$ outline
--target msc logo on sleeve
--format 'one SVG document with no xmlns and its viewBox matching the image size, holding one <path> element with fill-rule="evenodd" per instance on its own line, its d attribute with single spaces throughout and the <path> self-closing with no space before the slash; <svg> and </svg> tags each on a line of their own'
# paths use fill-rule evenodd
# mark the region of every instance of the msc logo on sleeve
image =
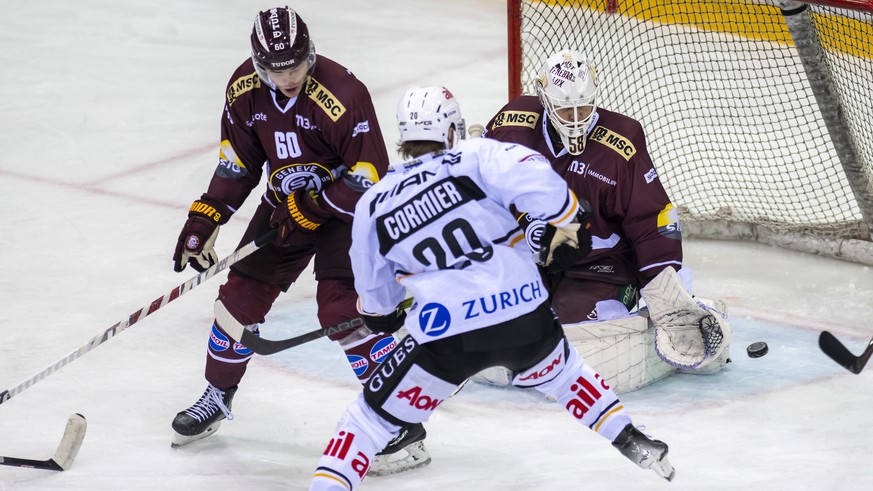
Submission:
<svg viewBox="0 0 873 491">
<path fill-rule="evenodd" d="M 539 114 L 535 112 L 521 111 L 503 111 L 497 115 L 492 128 L 497 128 L 505 126 L 518 126 L 535 128 L 539 117 Z"/>
<path fill-rule="evenodd" d="M 255 71 L 251 74 L 243 76 L 231 83 L 227 90 L 226 95 L 228 106 L 231 106 L 239 96 L 248 91 L 260 87 L 260 79 Z"/>
<path fill-rule="evenodd" d="M 592 132 L 590 139 L 598 142 L 611 148 L 621 155 L 627 162 L 636 154 L 636 149 L 628 139 L 602 126 L 596 126 Z"/>
</svg>

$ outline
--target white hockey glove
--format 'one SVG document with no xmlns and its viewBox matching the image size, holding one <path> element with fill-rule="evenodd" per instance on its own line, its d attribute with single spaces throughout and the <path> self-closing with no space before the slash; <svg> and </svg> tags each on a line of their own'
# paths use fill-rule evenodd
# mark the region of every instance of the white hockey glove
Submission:
<svg viewBox="0 0 873 491">
<path fill-rule="evenodd" d="M 473 124 L 468 128 L 468 133 L 471 138 L 477 138 L 482 137 L 486 130 L 486 129 L 483 125 L 476 123 L 478 124 Z"/>
</svg>

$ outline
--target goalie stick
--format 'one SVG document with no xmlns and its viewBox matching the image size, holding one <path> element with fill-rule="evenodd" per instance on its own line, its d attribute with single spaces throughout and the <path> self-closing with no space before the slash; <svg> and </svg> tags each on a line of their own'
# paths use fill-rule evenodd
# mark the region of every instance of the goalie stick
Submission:
<svg viewBox="0 0 873 491">
<path fill-rule="evenodd" d="M 76 413 L 69 417 L 63 436 L 59 445 L 52 458 L 47 460 L 36 460 L 12 457 L 0 456 L 0 464 L 4 465 L 47 470 L 61 471 L 68 470 L 71 466 L 82 444 L 86 431 L 87 426 L 85 418 L 80 414 Z"/>
<path fill-rule="evenodd" d="M 156 311 L 233 264 L 253 253 L 271 241 L 276 236 L 276 229 L 272 229 L 249 243 L 242 246 L 227 257 L 153 301 L 149 304 L 131 314 L 126 318 L 116 323 L 61 359 L 17 385 L 0 393 L 0 405 L 76 359 L 117 335 L 135 323 Z"/>
<path fill-rule="evenodd" d="M 873 339 L 871 339 L 864 351 L 858 356 L 853 355 L 845 346 L 845 345 L 828 331 L 821 331 L 819 338 L 819 347 L 830 358 L 854 374 L 859 374 L 863 369 L 873 354 Z"/>
<path fill-rule="evenodd" d="M 225 310 L 217 312 L 217 319 L 219 324 L 227 330 L 229 325 L 234 332 L 227 331 L 235 339 L 239 329 L 243 332 L 239 335 L 239 342 L 259 355 L 270 355 L 308 342 L 319 338 L 366 325 L 364 319 L 359 317 L 330 326 L 315 330 L 299 336 L 281 340 L 271 340 L 262 338 L 249 329 L 245 329 L 239 322 L 232 318 L 231 314 Z M 413 304 L 413 298 L 407 298 L 398 305 L 398 309 L 407 309 Z M 221 302 L 215 304 L 223 309 Z"/>
</svg>

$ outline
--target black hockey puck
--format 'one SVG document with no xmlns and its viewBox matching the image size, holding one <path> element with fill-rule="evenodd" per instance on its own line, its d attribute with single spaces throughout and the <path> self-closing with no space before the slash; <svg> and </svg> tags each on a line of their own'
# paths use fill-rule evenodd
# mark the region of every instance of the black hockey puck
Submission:
<svg viewBox="0 0 873 491">
<path fill-rule="evenodd" d="M 750 358 L 758 358 L 762 357 L 767 354 L 769 350 L 768 345 L 764 342 L 754 342 L 747 347 L 747 353 Z"/>
</svg>

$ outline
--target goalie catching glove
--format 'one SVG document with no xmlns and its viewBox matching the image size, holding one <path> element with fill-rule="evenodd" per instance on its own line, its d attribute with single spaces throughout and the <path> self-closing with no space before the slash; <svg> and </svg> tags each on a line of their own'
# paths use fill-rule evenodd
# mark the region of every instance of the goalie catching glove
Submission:
<svg viewBox="0 0 873 491">
<path fill-rule="evenodd" d="M 566 226 L 558 228 L 548 223 L 543 233 L 537 258 L 537 262 L 551 273 L 558 273 L 564 271 L 589 255 L 592 249 L 592 239 L 590 228 L 591 207 L 587 201 L 579 199 L 579 210 L 573 222 Z"/>
<path fill-rule="evenodd" d="M 314 191 L 308 191 L 304 189 L 297 189 L 288 196 L 284 204 L 277 206 L 271 217 L 270 224 L 278 229 L 276 238 L 274 242 L 278 247 L 284 247 L 292 244 L 292 237 L 295 233 L 310 234 L 327 221 L 333 216 L 331 212 L 322 208 Z"/>
<path fill-rule="evenodd" d="M 220 225 L 226 223 L 230 216 L 227 207 L 217 200 L 206 197 L 202 197 L 194 202 L 189 209 L 188 218 L 178 238 L 173 258 L 175 272 L 182 272 L 188 264 L 200 273 L 204 271 L 216 263 L 218 258 L 214 248 L 214 243 L 217 237 Z"/>
<path fill-rule="evenodd" d="M 649 312 L 649 316 L 655 328 L 655 349 L 658 356 L 668 364 L 679 369 L 700 371 L 713 364 L 714 371 L 727 362 L 732 335 L 732 330 L 725 313 L 694 298 L 686 289 L 674 268 L 667 266 L 640 291 Z M 686 278 L 685 284 L 690 285 L 690 272 L 683 268 L 683 274 Z"/>
</svg>

